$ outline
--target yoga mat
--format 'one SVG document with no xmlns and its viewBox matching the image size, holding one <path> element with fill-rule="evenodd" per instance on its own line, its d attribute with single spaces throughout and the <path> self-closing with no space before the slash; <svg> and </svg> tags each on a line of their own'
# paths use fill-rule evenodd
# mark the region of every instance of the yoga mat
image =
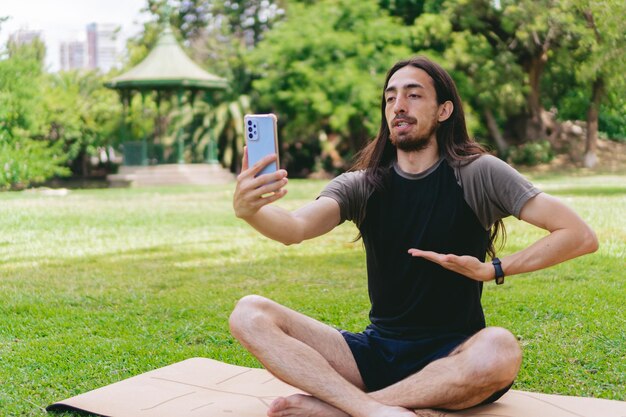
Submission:
<svg viewBox="0 0 626 417">
<path fill-rule="evenodd" d="M 47 411 L 79 410 L 106 417 L 265 417 L 270 402 L 277 397 L 302 392 L 278 380 L 265 370 L 236 366 L 205 358 L 193 358 L 161 368 L 55 403 L 47 407 Z M 599 399 L 553 395 L 511 390 L 495 403 L 458 412 L 435 412 L 433 416 L 442 417 L 467 416 L 480 417 L 626 417 L 626 402 Z"/>
</svg>

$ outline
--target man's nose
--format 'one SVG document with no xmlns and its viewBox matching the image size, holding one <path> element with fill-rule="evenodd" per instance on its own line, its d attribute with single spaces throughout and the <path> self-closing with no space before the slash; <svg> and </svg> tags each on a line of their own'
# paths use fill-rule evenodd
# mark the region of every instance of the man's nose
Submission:
<svg viewBox="0 0 626 417">
<path fill-rule="evenodd" d="M 397 97 L 394 103 L 394 107 L 393 110 L 395 114 L 405 113 L 406 111 L 406 101 L 401 97 Z"/>
</svg>

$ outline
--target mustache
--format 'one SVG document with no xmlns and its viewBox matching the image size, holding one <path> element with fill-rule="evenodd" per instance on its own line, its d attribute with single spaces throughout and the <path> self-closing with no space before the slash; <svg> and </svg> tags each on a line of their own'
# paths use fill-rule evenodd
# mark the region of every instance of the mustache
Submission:
<svg viewBox="0 0 626 417">
<path fill-rule="evenodd" d="M 394 126 L 401 122 L 413 123 L 417 122 L 416 118 L 403 114 L 398 114 L 392 121 L 392 125 Z"/>
</svg>

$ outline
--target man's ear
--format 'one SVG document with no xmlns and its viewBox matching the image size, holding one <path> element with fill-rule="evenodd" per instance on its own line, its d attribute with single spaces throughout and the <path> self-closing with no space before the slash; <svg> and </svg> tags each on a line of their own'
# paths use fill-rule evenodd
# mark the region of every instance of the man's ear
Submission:
<svg viewBox="0 0 626 417">
<path fill-rule="evenodd" d="M 443 122 L 449 118 L 452 114 L 454 109 L 454 106 L 452 102 L 448 100 L 443 103 L 439 106 L 439 109 L 438 122 Z"/>
</svg>

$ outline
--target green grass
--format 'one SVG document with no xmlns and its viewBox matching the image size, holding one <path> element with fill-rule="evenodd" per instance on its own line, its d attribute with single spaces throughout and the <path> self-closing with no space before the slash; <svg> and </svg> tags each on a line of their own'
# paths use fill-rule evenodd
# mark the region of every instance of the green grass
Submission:
<svg viewBox="0 0 626 417">
<path fill-rule="evenodd" d="M 63 197 L 31 192 L 0 193 L 0 414 L 4 416 L 43 416 L 45 405 L 189 357 L 202 356 L 244 366 L 259 366 L 258 362 L 236 343 L 227 331 L 227 318 L 237 299 L 249 293 L 262 294 L 332 325 L 356 331 L 366 325 L 368 305 L 362 244 L 352 242 L 357 232 L 352 224 L 345 224 L 324 237 L 289 248 L 263 238 L 231 214 L 232 185 L 205 188 L 122 189 L 73 191 Z M 535 179 L 542 188 L 561 197 L 587 220 L 598 233 L 602 248 L 596 253 L 541 272 L 508 278 L 505 286 L 486 285 L 483 300 L 489 325 L 505 326 L 518 336 L 524 348 L 524 361 L 516 389 L 626 400 L 626 322 L 624 274 L 626 267 L 626 177 L 544 177 Z M 282 206 L 293 209 L 315 197 L 325 182 L 293 180 Z M 520 250 L 544 233 L 509 218 L 507 251 Z"/>
</svg>

